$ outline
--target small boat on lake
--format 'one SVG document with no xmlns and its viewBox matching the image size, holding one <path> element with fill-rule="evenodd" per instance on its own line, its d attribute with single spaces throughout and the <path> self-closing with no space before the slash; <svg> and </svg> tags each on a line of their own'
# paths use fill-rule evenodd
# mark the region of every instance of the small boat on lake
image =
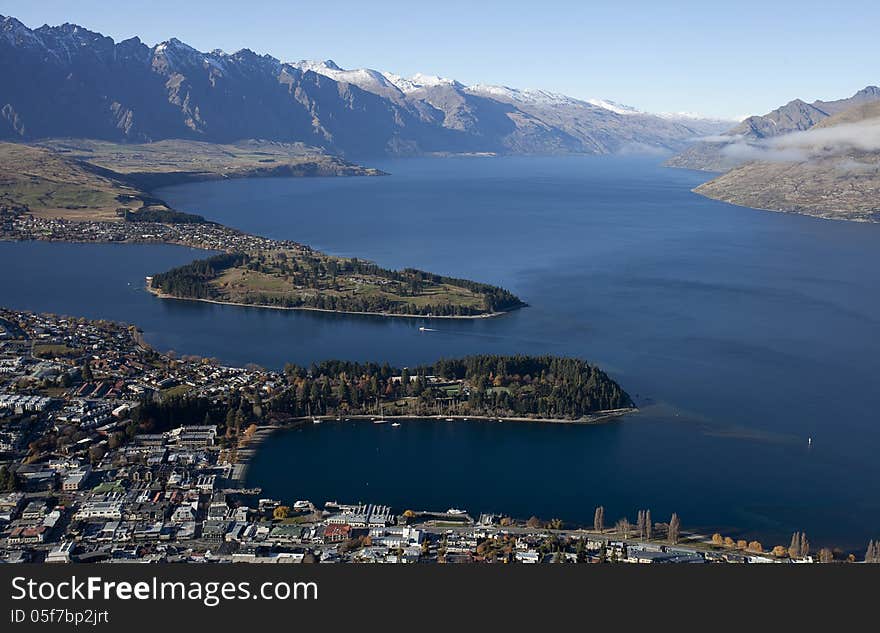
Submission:
<svg viewBox="0 0 880 633">
<path fill-rule="evenodd" d="M 378 419 L 373 419 L 373 423 L 376 424 L 384 424 L 388 422 L 384 417 L 384 407 L 380 407 L 380 418 Z"/>
</svg>

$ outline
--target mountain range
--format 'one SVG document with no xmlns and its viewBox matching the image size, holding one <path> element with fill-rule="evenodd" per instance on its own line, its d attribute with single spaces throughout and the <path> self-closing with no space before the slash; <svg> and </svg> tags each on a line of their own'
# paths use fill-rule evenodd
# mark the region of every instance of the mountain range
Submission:
<svg viewBox="0 0 880 633">
<path fill-rule="evenodd" d="M 485 85 L 467 86 L 448 78 L 417 74 L 409 78 L 369 69 L 344 70 L 331 61 L 286 62 L 248 50 L 201 52 L 174 38 L 150 47 L 136 37 L 118 42 L 72 23 L 31 29 L 14 18 L 0 16 L 0 139 L 22 141 L 58 137 L 81 137 L 116 141 L 143 142 L 177 138 L 213 142 L 232 142 L 249 139 L 304 143 L 350 157 L 437 153 L 609 153 L 627 151 L 679 151 L 696 137 L 720 133 L 732 123 L 682 114 L 655 115 L 602 99 L 582 100 L 544 91 Z"/>
<path fill-rule="evenodd" d="M 832 116 L 851 108 L 880 100 L 880 87 L 868 86 L 847 98 L 830 101 L 818 100 L 809 104 L 798 98 L 764 115 L 750 116 L 724 133 L 695 144 L 667 161 L 668 166 L 719 172 L 726 171 L 746 162 L 752 157 L 750 151 L 743 151 L 748 144 L 809 129 Z"/>
<path fill-rule="evenodd" d="M 667 165 L 725 172 L 693 190 L 705 196 L 747 207 L 806 214 L 822 218 L 880 222 L 880 88 L 870 86 L 845 99 L 807 103 L 797 99 L 765 115 L 750 117 L 729 131 L 698 144 L 669 160 Z"/>
</svg>

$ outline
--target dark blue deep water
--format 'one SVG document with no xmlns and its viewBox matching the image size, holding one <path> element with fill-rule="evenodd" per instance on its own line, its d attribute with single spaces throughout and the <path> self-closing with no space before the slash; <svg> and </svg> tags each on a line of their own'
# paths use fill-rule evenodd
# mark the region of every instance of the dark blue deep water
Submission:
<svg viewBox="0 0 880 633">
<path fill-rule="evenodd" d="M 271 366 L 330 358 L 370 359 L 406 365 L 475 352 L 555 353 L 584 357 L 605 367 L 643 405 L 642 414 L 602 427 L 470 423 L 411 423 L 399 427 L 331 424 L 280 434 L 265 444 L 250 471 L 250 479 L 274 496 L 383 502 L 399 508 L 465 508 L 589 521 L 598 503 L 614 518 L 649 506 L 658 520 L 677 510 L 686 527 L 717 528 L 783 543 L 793 530 L 806 530 L 814 543 L 862 548 L 868 538 L 880 536 L 880 388 L 880 225 L 834 222 L 739 208 L 705 199 L 690 192 L 706 175 L 659 167 L 655 158 L 531 158 L 411 159 L 375 165 L 394 174 L 383 178 L 264 179 L 191 184 L 156 192 L 172 205 L 254 233 L 297 240 L 332 253 L 365 257 L 390 267 L 412 266 L 504 285 L 525 299 L 531 307 L 494 320 L 434 322 L 437 332 L 419 333 L 423 321 L 252 309 L 156 299 L 142 290 L 144 276 L 190 260 L 199 252 L 172 246 L 0 244 L 0 305 L 136 322 L 155 347 Z"/>
</svg>

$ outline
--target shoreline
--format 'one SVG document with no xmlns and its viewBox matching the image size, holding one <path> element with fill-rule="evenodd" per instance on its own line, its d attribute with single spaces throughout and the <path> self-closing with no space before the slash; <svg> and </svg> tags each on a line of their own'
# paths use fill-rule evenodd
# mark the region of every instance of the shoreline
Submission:
<svg viewBox="0 0 880 633">
<path fill-rule="evenodd" d="M 153 287 L 151 283 L 147 282 L 144 287 L 147 292 L 160 299 L 166 300 L 170 299 L 184 301 L 190 301 L 221 305 L 266 309 L 300 311 L 307 311 L 348 315 L 369 316 L 388 318 L 392 317 L 414 319 L 436 319 L 459 320 L 466 319 L 475 320 L 493 318 L 509 314 L 513 310 L 473 315 L 427 315 L 404 313 L 390 313 L 325 309 L 302 306 L 280 306 L 256 304 L 200 298 L 186 297 L 180 297 L 166 293 Z"/>
<path fill-rule="evenodd" d="M 441 422 L 445 421 L 462 422 L 474 421 L 532 423 L 562 424 L 575 425 L 591 425 L 604 424 L 625 416 L 640 413 L 640 409 L 634 406 L 628 408 L 605 410 L 595 412 L 577 419 L 555 418 L 537 418 L 517 416 L 490 416 L 482 414 L 468 415 L 421 415 L 409 414 L 401 415 L 387 414 L 383 416 L 366 414 L 359 414 L 344 416 L 329 415 L 306 417 L 295 417 L 289 418 L 289 423 L 277 424 L 262 428 L 271 429 L 284 429 L 298 424 L 311 422 L 315 423 L 345 421 L 373 421 L 379 419 L 390 421 L 420 421 Z"/>
<path fill-rule="evenodd" d="M 538 423 L 587 426 L 609 424 L 625 416 L 640 413 L 640 409 L 635 406 L 629 408 L 598 411 L 592 414 L 578 419 L 510 417 L 500 417 L 481 415 L 386 415 L 381 418 L 387 421 L 383 424 L 399 421 L 410 422 L 426 421 L 431 422 L 469 422 L 473 421 L 507 423 Z M 330 416 L 292 417 L 280 423 L 276 422 L 259 428 L 251 438 L 237 448 L 238 455 L 233 467 L 235 474 L 232 479 L 244 487 L 251 461 L 255 456 L 264 442 L 277 432 L 292 430 L 309 424 L 313 425 L 325 422 L 371 422 L 379 418 L 374 415 L 358 414 L 347 416 Z"/>
<path fill-rule="evenodd" d="M 753 206 L 720 197 L 717 197 L 698 190 L 702 186 L 713 181 L 710 180 L 692 189 L 691 192 L 707 199 L 731 205 L 740 208 L 772 213 L 793 215 L 834 222 L 845 222 L 867 224 L 879 224 L 880 220 L 861 217 L 841 217 L 818 214 L 801 209 L 778 209 Z M 728 172 L 721 172 L 722 175 Z"/>
</svg>

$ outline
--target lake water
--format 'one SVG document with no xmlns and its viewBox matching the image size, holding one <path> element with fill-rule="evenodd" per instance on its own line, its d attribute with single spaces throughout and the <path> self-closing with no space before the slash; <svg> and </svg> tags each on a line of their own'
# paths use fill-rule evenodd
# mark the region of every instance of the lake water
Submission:
<svg viewBox="0 0 880 633">
<path fill-rule="evenodd" d="M 142 290 L 144 276 L 193 259 L 197 251 L 171 246 L 0 244 L 0 304 L 15 307 L 137 322 L 155 347 L 216 357 L 230 363 L 256 362 L 271 367 L 330 358 L 387 361 L 403 366 L 470 353 L 494 352 L 553 353 L 584 357 L 603 366 L 637 399 L 644 411 L 619 423 L 598 427 L 471 423 L 415 423 L 394 427 L 331 424 L 283 434 L 263 446 L 250 471 L 250 479 L 274 496 L 382 502 L 404 507 L 501 511 L 590 522 L 595 504 L 605 504 L 609 520 L 648 506 L 657 520 L 679 511 L 685 527 L 716 527 L 786 544 L 791 531 L 805 529 L 814 543 L 862 548 L 868 538 L 880 536 L 880 464 L 877 459 L 880 352 L 880 227 L 749 210 L 707 200 L 689 192 L 705 175 L 659 167 L 655 158 L 566 157 L 562 158 L 483 158 L 398 160 L 376 165 L 394 175 L 380 178 L 266 179 L 197 183 L 156 192 L 174 206 L 257 234 L 300 241 L 332 253 L 365 257 L 389 267 L 411 266 L 503 285 L 528 301 L 530 307 L 494 320 L 432 322 L 438 332 L 418 332 L 425 321 L 252 309 L 156 299 Z"/>
</svg>

